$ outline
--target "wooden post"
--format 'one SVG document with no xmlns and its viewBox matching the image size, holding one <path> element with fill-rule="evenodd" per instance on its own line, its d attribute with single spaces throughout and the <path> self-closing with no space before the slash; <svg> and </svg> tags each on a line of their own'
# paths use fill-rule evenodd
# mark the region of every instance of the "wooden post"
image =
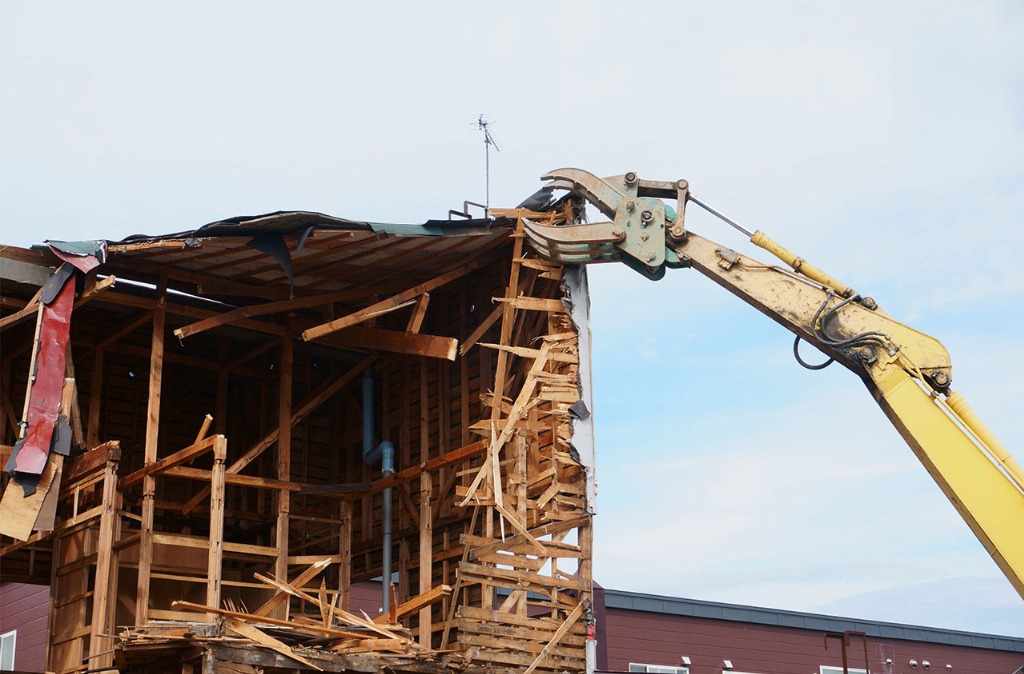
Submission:
<svg viewBox="0 0 1024 674">
<path fill-rule="evenodd" d="M 157 292 L 157 308 L 154 313 L 151 346 L 150 369 L 144 456 L 144 466 L 156 461 L 158 457 L 158 437 L 160 417 L 160 406 L 166 320 L 166 297 L 167 277 L 161 277 Z M 140 532 L 135 622 L 137 626 L 145 625 L 148 621 L 150 589 L 150 576 L 153 558 L 153 543 L 152 539 L 154 520 L 155 476 L 147 475 L 143 481 L 142 518 Z"/>
<path fill-rule="evenodd" d="M 592 576 L 593 562 L 593 534 L 592 521 L 588 517 L 588 521 L 580 526 L 578 530 L 578 543 L 581 554 L 578 572 L 579 581 L 583 583 L 587 589 L 587 593 L 592 596 L 593 590 L 593 580 Z"/>
<path fill-rule="evenodd" d="M 282 341 L 280 371 L 278 411 L 277 474 L 278 480 L 287 481 L 291 480 L 291 448 L 292 426 L 291 417 L 294 355 L 293 342 L 289 336 L 285 336 Z M 277 520 L 275 542 L 278 551 L 275 567 L 275 574 L 278 579 L 288 580 L 289 525 L 290 493 L 287 489 L 279 489 L 277 500 Z M 284 602 L 275 617 L 288 618 L 288 603 Z"/>
<path fill-rule="evenodd" d="M 113 607 L 112 599 L 116 594 L 116 565 L 113 558 L 113 547 L 115 540 L 118 516 L 117 463 L 109 453 L 103 473 L 102 507 L 100 518 L 92 612 L 92 619 L 89 646 L 89 669 L 99 669 L 110 667 L 114 661 L 111 651 L 112 644 L 108 635 L 114 634 Z"/>
<path fill-rule="evenodd" d="M 418 594 L 423 594 L 432 588 L 432 555 L 433 549 L 432 512 L 432 479 L 429 471 L 425 470 L 420 473 L 419 578 Z M 427 605 L 419 611 L 419 637 L 420 645 L 430 649 L 432 636 L 431 606 Z"/>
<path fill-rule="evenodd" d="M 206 606 L 220 607 L 221 591 L 224 514 L 225 476 L 226 472 L 227 442 L 223 435 L 216 435 L 214 447 L 214 464 L 211 473 L 210 528 L 210 540 L 208 560 L 208 573 Z M 216 621 L 216 616 L 208 613 L 208 620 Z"/>
<path fill-rule="evenodd" d="M 89 388 L 89 420 L 86 432 L 86 447 L 97 447 L 99 443 L 99 414 L 102 409 L 103 387 L 103 358 L 106 351 L 101 348 L 97 348 L 92 360 L 92 381 Z"/>
<path fill-rule="evenodd" d="M 353 502 L 344 499 L 340 506 L 340 518 L 341 522 L 339 536 L 339 591 L 341 595 L 340 604 L 341 609 L 349 612 L 351 608 L 350 599 L 352 555 L 352 530 Z"/>
</svg>

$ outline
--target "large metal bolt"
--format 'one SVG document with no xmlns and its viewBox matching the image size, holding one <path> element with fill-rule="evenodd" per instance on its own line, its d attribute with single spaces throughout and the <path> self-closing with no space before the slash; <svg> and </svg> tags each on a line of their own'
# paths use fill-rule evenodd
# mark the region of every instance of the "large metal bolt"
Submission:
<svg viewBox="0 0 1024 674">
<path fill-rule="evenodd" d="M 656 258 L 656 254 L 653 251 L 648 253 L 646 259 L 648 262 L 652 262 Z"/>
<path fill-rule="evenodd" d="M 949 385 L 950 379 L 947 373 L 940 371 L 936 372 L 932 373 L 931 377 L 933 382 L 939 387 L 943 387 Z"/>
<path fill-rule="evenodd" d="M 637 176 L 635 172 L 630 171 L 625 174 L 625 183 L 631 185 L 637 181 Z"/>
<path fill-rule="evenodd" d="M 682 179 L 677 182 L 677 188 L 681 190 L 684 190 L 688 188 L 688 182 Z"/>
<path fill-rule="evenodd" d="M 626 208 L 627 212 L 631 213 L 634 212 L 635 208 L 635 203 L 633 200 L 629 200 L 626 204 Z"/>
</svg>

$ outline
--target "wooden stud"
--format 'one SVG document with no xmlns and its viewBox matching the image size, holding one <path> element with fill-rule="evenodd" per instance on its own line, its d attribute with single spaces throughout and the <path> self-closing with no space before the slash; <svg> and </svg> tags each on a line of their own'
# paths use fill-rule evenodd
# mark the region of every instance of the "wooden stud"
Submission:
<svg viewBox="0 0 1024 674">
<path fill-rule="evenodd" d="M 291 451 L 292 425 L 291 416 L 294 356 L 293 343 L 290 337 L 285 337 L 282 343 L 280 366 L 278 412 L 278 424 L 279 436 L 277 442 L 277 478 L 282 481 L 291 481 Z M 275 538 L 278 554 L 275 566 L 275 574 L 281 578 L 287 578 L 287 562 L 289 543 L 289 526 L 290 492 L 283 489 L 278 491 L 277 500 L 277 520 Z M 286 604 L 282 613 L 277 617 L 287 617 L 288 609 Z"/>
<path fill-rule="evenodd" d="M 102 502 L 102 512 L 100 516 L 91 625 L 89 655 L 91 668 L 102 668 L 110 666 L 113 660 L 108 636 L 114 632 L 113 617 L 113 599 L 116 594 L 116 562 L 113 548 L 117 527 L 117 514 L 119 495 L 117 487 L 117 463 L 108 453 L 103 475 Z"/>
<path fill-rule="evenodd" d="M 406 326 L 406 332 L 413 333 L 418 333 L 425 317 L 426 310 L 430 300 L 430 293 L 423 293 L 418 299 L 415 307 Z"/>
<path fill-rule="evenodd" d="M 157 289 L 157 307 L 153 317 L 144 456 L 144 465 L 152 464 L 157 460 L 160 416 L 160 411 L 165 335 L 167 278 L 162 276 Z M 153 559 L 153 542 L 155 479 L 151 474 L 143 477 L 143 498 L 139 550 L 135 621 L 136 626 L 145 625 L 148 621 L 150 590 L 150 576 Z"/>
<path fill-rule="evenodd" d="M 353 505 L 351 501 L 342 501 L 340 505 L 340 513 L 341 525 L 339 529 L 339 555 L 341 559 L 339 566 L 339 586 L 338 591 L 341 596 L 340 608 L 347 611 L 351 609 L 351 581 Z"/>
<path fill-rule="evenodd" d="M 223 565 L 223 552 L 225 545 L 223 538 L 224 526 L 225 466 L 227 452 L 227 442 L 224 436 L 218 434 L 215 438 L 214 453 L 214 463 L 211 480 L 209 544 L 206 603 L 210 606 L 219 606 L 220 602 Z M 209 619 L 214 620 L 214 616 L 210 614 Z"/>
<path fill-rule="evenodd" d="M 431 500 L 432 480 L 430 472 L 424 471 L 420 474 L 419 578 L 419 591 L 422 596 L 432 583 L 433 530 Z M 432 633 L 431 607 L 427 604 L 419 611 L 419 635 L 420 645 L 430 649 Z"/>
</svg>

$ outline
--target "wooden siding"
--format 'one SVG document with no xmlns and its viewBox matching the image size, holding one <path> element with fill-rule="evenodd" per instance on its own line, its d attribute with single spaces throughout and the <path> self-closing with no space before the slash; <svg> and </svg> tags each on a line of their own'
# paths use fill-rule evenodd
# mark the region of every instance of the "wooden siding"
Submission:
<svg viewBox="0 0 1024 674">
<path fill-rule="evenodd" d="M 682 655 L 691 658 L 690 674 L 722 674 L 724 659 L 730 660 L 735 671 L 762 674 L 818 674 L 820 665 L 843 666 L 839 640 L 831 639 L 826 651 L 823 633 L 819 631 L 654 613 L 607 607 L 605 614 L 606 643 L 598 647 L 605 651 L 608 671 L 627 671 L 631 662 L 680 667 Z M 995 672 L 1012 672 L 1024 663 L 1024 654 L 966 647 L 869 637 L 868 642 L 869 670 L 876 674 L 907 674 L 924 671 L 922 666 L 913 671 L 908 664 L 911 659 L 931 662 L 931 671 L 946 672 L 946 665 L 951 663 L 953 674 L 991 674 Z M 854 639 L 849 656 L 850 668 L 864 668 L 864 653 L 859 639 Z M 893 661 L 892 667 L 885 664 L 887 657 Z"/>
<path fill-rule="evenodd" d="M 15 668 L 20 671 L 41 672 L 45 670 L 45 666 L 48 626 L 49 588 L 45 586 L 5 582 L 0 584 L 0 635 L 17 630 L 16 643 Z"/>
</svg>

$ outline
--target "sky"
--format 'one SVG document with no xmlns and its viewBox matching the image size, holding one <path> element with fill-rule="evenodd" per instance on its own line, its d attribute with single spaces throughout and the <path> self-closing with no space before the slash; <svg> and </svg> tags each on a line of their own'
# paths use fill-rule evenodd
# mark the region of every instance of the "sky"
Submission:
<svg viewBox="0 0 1024 674">
<path fill-rule="evenodd" d="M 226 217 L 294 208 L 385 222 L 420 222 L 485 196 L 483 142 L 475 120 L 485 113 L 498 146 L 490 161 L 491 205 L 512 207 L 535 190 L 546 171 L 572 165 L 604 176 L 636 171 L 643 179 L 689 179 L 693 193 L 751 229 L 759 229 L 874 299 L 893 316 L 943 341 L 953 356 L 955 384 L 1006 446 L 1022 459 L 1024 232 L 1024 6 L 1017 2 L 604 2 L 429 3 L 243 2 L 37 2 L 0 1 L 0 242 L 25 246 L 47 239 L 119 239 L 130 234 L 180 231 Z M 599 493 L 594 574 L 598 583 L 617 589 L 1024 637 L 1024 604 L 852 374 L 839 367 L 809 373 L 793 361 L 789 334 L 691 270 L 677 270 L 655 284 L 619 265 L 590 268 Z M 690 207 L 689 228 L 743 252 L 753 252 L 741 235 Z"/>
</svg>

